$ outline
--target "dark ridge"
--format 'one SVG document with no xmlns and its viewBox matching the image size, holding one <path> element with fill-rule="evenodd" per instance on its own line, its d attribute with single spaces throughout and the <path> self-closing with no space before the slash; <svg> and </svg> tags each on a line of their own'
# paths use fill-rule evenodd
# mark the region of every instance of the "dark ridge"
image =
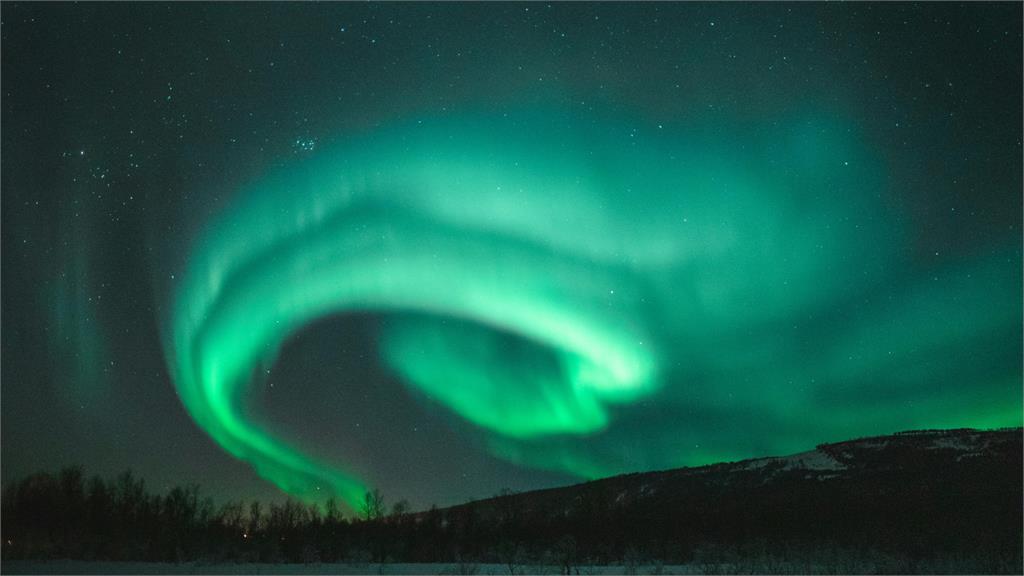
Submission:
<svg viewBox="0 0 1024 576">
<path fill-rule="evenodd" d="M 619 476 L 566 487 L 515 494 L 510 493 L 449 508 L 410 513 L 402 502 L 389 508 L 380 493 L 370 494 L 358 516 L 346 518 L 335 504 L 307 506 L 292 500 L 266 509 L 237 501 L 217 508 L 194 487 L 176 488 L 165 495 L 149 495 L 143 482 L 127 472 L 113 481 L 85 478 L 81 468 L 68 468 L 55 475 L 40 473 L 4 486 L 2 503 L 3 561 L 63 558 L 94 560 L 243 562 L 475 562 L 504 564 L 512 574 L 524 565 L 549 564 L 568 572 L 587 564 L 698 564 L 704 572 L 769 572 L 1022 573 L 1022 428 L 987 430 L 966 429 L 912 431 L 827 444 L 799 454 Z"/>
</svg>

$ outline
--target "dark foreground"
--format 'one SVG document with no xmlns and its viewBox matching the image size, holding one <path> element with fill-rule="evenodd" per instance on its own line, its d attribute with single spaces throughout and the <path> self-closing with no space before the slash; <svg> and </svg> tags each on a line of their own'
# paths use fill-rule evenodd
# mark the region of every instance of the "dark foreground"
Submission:
<svg viewBox="0 0 1024 576">
<path fill-rule="evenodd" d="M 192 486 L 157 495 L 147 493 L 143 482 L 126 473 L 113 481 L 84 478 L 81 469 L 67 469 L 56 475 L 38 474 L 3 488 L 3 573 L 574 573 L 1022 573 L 1022 432 L 1020 428 L 990 431 L 966 430 L 923 431 L 823 445 L 803 454 L 615 477 L 563 488 L 502 496 L 449 508 L 411 514 L 400 504 L 388 509 L 379 495 L 370 495 L 357 518 L 345 517 L 336 505 L 308 506 L 292 501 L 265 509 L 257 503 L 228 503 L 217 509 Z"/>
<path fill-rule="evenodd" d="M 343 575 L 376 574 L 411 575 L 499 575 L 508 576 L 521 574 L 554 575 L 565 573 L 565 566 L 529 564 L 513 566 L 502 564 L 452 563 L 310 563 L 306 564 L 230 563 L 215 564 L 200 562 L 173 563 L 117 562 L 62 560 L 43 561 L 12 561 L 3 563 L 3 573 L 8 574 L 207 574 L 215 575 L 250 574 L 278 574 L 287 575 L 320 574 Z M 675 565 L 630 563 L 598 566 L 586 565 L 571 567 L 571 573 L 585 576 L 612 575 L 789 574 L 904 574 L 914 572 L 904 559 L 892 557 L 856 558 L 823 558 L 821 564 L 808 561 L 787 561 L 769 558 L 737 559 L 733 562 Z M 951 560 L 946 562 L 936 562 L 916 566 L 916 572 L 924 574 L 979 574 L 987 572 L 970 569 L 970 565 Z"/>
</svg>

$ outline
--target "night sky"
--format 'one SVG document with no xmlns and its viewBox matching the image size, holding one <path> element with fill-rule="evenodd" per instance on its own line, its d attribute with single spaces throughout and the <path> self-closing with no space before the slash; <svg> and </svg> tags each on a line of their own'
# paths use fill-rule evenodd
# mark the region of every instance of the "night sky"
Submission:
<svg viewBox="0 0 1024 576">
<path fill-rule="evenodd" d="M 1020 426 L 1021 422 L 1022 7 L 1021 3 L 837 4 L 4 4 L 2 23 L 2 480 L 77 463 L 106 476 L 130 467 L 158 491 L 193 481 L 217 499 L 341 498 L 352 503 L 369 486 L 417 508 L 623 473 L 803 451 L 818 443 L 919 428 Z"/>
</svg>

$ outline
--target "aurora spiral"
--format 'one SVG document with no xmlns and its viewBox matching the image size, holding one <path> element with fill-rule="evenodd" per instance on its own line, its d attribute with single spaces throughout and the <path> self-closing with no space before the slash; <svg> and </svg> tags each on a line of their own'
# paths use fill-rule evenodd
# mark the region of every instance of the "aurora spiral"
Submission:
<svg viewBox="0 0 1024 576">
<path fill-rule="evenodd" d="M 852 122 L 825 108 L 761 126 L 737 121 L 658 123 L 621 112 L 535 107 L 497 112 L 464 111 L 396 120 L 390 125 L 342 137 L 307 158 L 276 168 L 236 192 L 191 246 L 184 276 L 175 287 L 171 327 L 165 341 L 177 389 L 192 418 L 220 445 L 288 493 L 310 499 L 326 491 L 355 506 L 367 485 L 354 473 L 321 462 L 250 416 L 244 405 L 256 371 L 272 363 L 286 340 L 309 322 L 332 314 L 369 311 L 391 317 L 380 339 L 380 359 L 407 385 L 478 429 L 491 453 L 520 464 L 593 478 L 623 471 L 621 442 L 638 407 L 662 404 L 675 409 L 664 434 L 635 450 L 648 467 L 695 464 L 803 447 L 808 437 L 824 440 L 897 428 L 1019 424 L 1020 382 L 999 363 L 967 394 L 920 386 L 942 374 L 976 374 L 969 359 L 951 352 L 945 361 L 917 361 L 924 354 L 965 349 L 993 337 L 1019 338 L 1019 281 L 998 257 L 971 259 L 924 284 L 901 285 L 896 303 L 865 308 L 857 304 L 902 264 L 902 220 L 889 201 L 884 167 Z M 857 403 L 857 392 L 866 386 L 880 386 L 907 402 L 872 411 Z M 819 326 L 841 322 L 844 327 L 835 338 L 815 339 Z M 731 423 L 725 427 L 702 426 L 709 412 Z"/>
</svg>

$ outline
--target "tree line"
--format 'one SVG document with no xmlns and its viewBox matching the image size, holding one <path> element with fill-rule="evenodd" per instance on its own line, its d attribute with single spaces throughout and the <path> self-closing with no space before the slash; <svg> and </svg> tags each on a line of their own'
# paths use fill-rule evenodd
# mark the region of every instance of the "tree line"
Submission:
<svg viewBox="0 0 1024 576">
<path fill-rule="evenodd" d="M 82 466 L 71 466 L 52 474 L 43 471 L 4 486 L 2 497 L 3 559 L 69 558 L 94 560 L 178 562 L 199 560 L 265 562 L 312 562 L 357 559 L 367 561 L 382 560 L 389 551 L 375 542 L 386 531 L 404 530 L 409 518 L 409 505 L 404 499 L 389 507 L 379 490 L 368 491 L 357 513 L 347 516 L 339 502 L 332 498 L 321 504 L 305 504 L 293 499 L 265 505 L 258 501 L 230 501 L 216 507 L 211 497 L 203 497 L 197 484 L 174 487 L 163 494 L 150 493 L 144 480 L 128 470 L 109 480 L 96 475 L 87 479 Z"/>
<path fill-rule="evenodd" d="M 358 510 L 346 512 L 336 500 L 308 505 L 291 499 L 278 503 L 231 501 L 218 506 L 194 484 L 171 489 L 163 494 L 150 493 L 142 479 L 127 471 L 110 480 L 86 476 L 81 466 L 34 474 L 2 488 L 2 560 L 63 558 L 93 560 L 181 562 L 353 562 L 477 563 L 502 564 L 512 575 L 539 564 L 558 567 L 562 573 L 576 573 L 582 565 L 608 565 L 699 564 L 705 572 L 765 572 L 1019 573 L 1022 569 L 1022 510 L 1020 430 L 981 454 L 967 458 L 957 451 L 924 449 L 911 438 L 883 452 L 865 451 L 853 461 L 865 464 L 837 477 L 829 471 L 749 469 L 715 464 L 696 473 L 687 469 L 620 476 L 569 487 L 518 494 L 506 491 L 488 499 L 442 509 L 412 512 L 404 500 L 390 506 L 378 489 L 367 492 Z M 839 456 L 859 450 L 856 445 L 838 444 L 818 447 Z"/>
</svg>

